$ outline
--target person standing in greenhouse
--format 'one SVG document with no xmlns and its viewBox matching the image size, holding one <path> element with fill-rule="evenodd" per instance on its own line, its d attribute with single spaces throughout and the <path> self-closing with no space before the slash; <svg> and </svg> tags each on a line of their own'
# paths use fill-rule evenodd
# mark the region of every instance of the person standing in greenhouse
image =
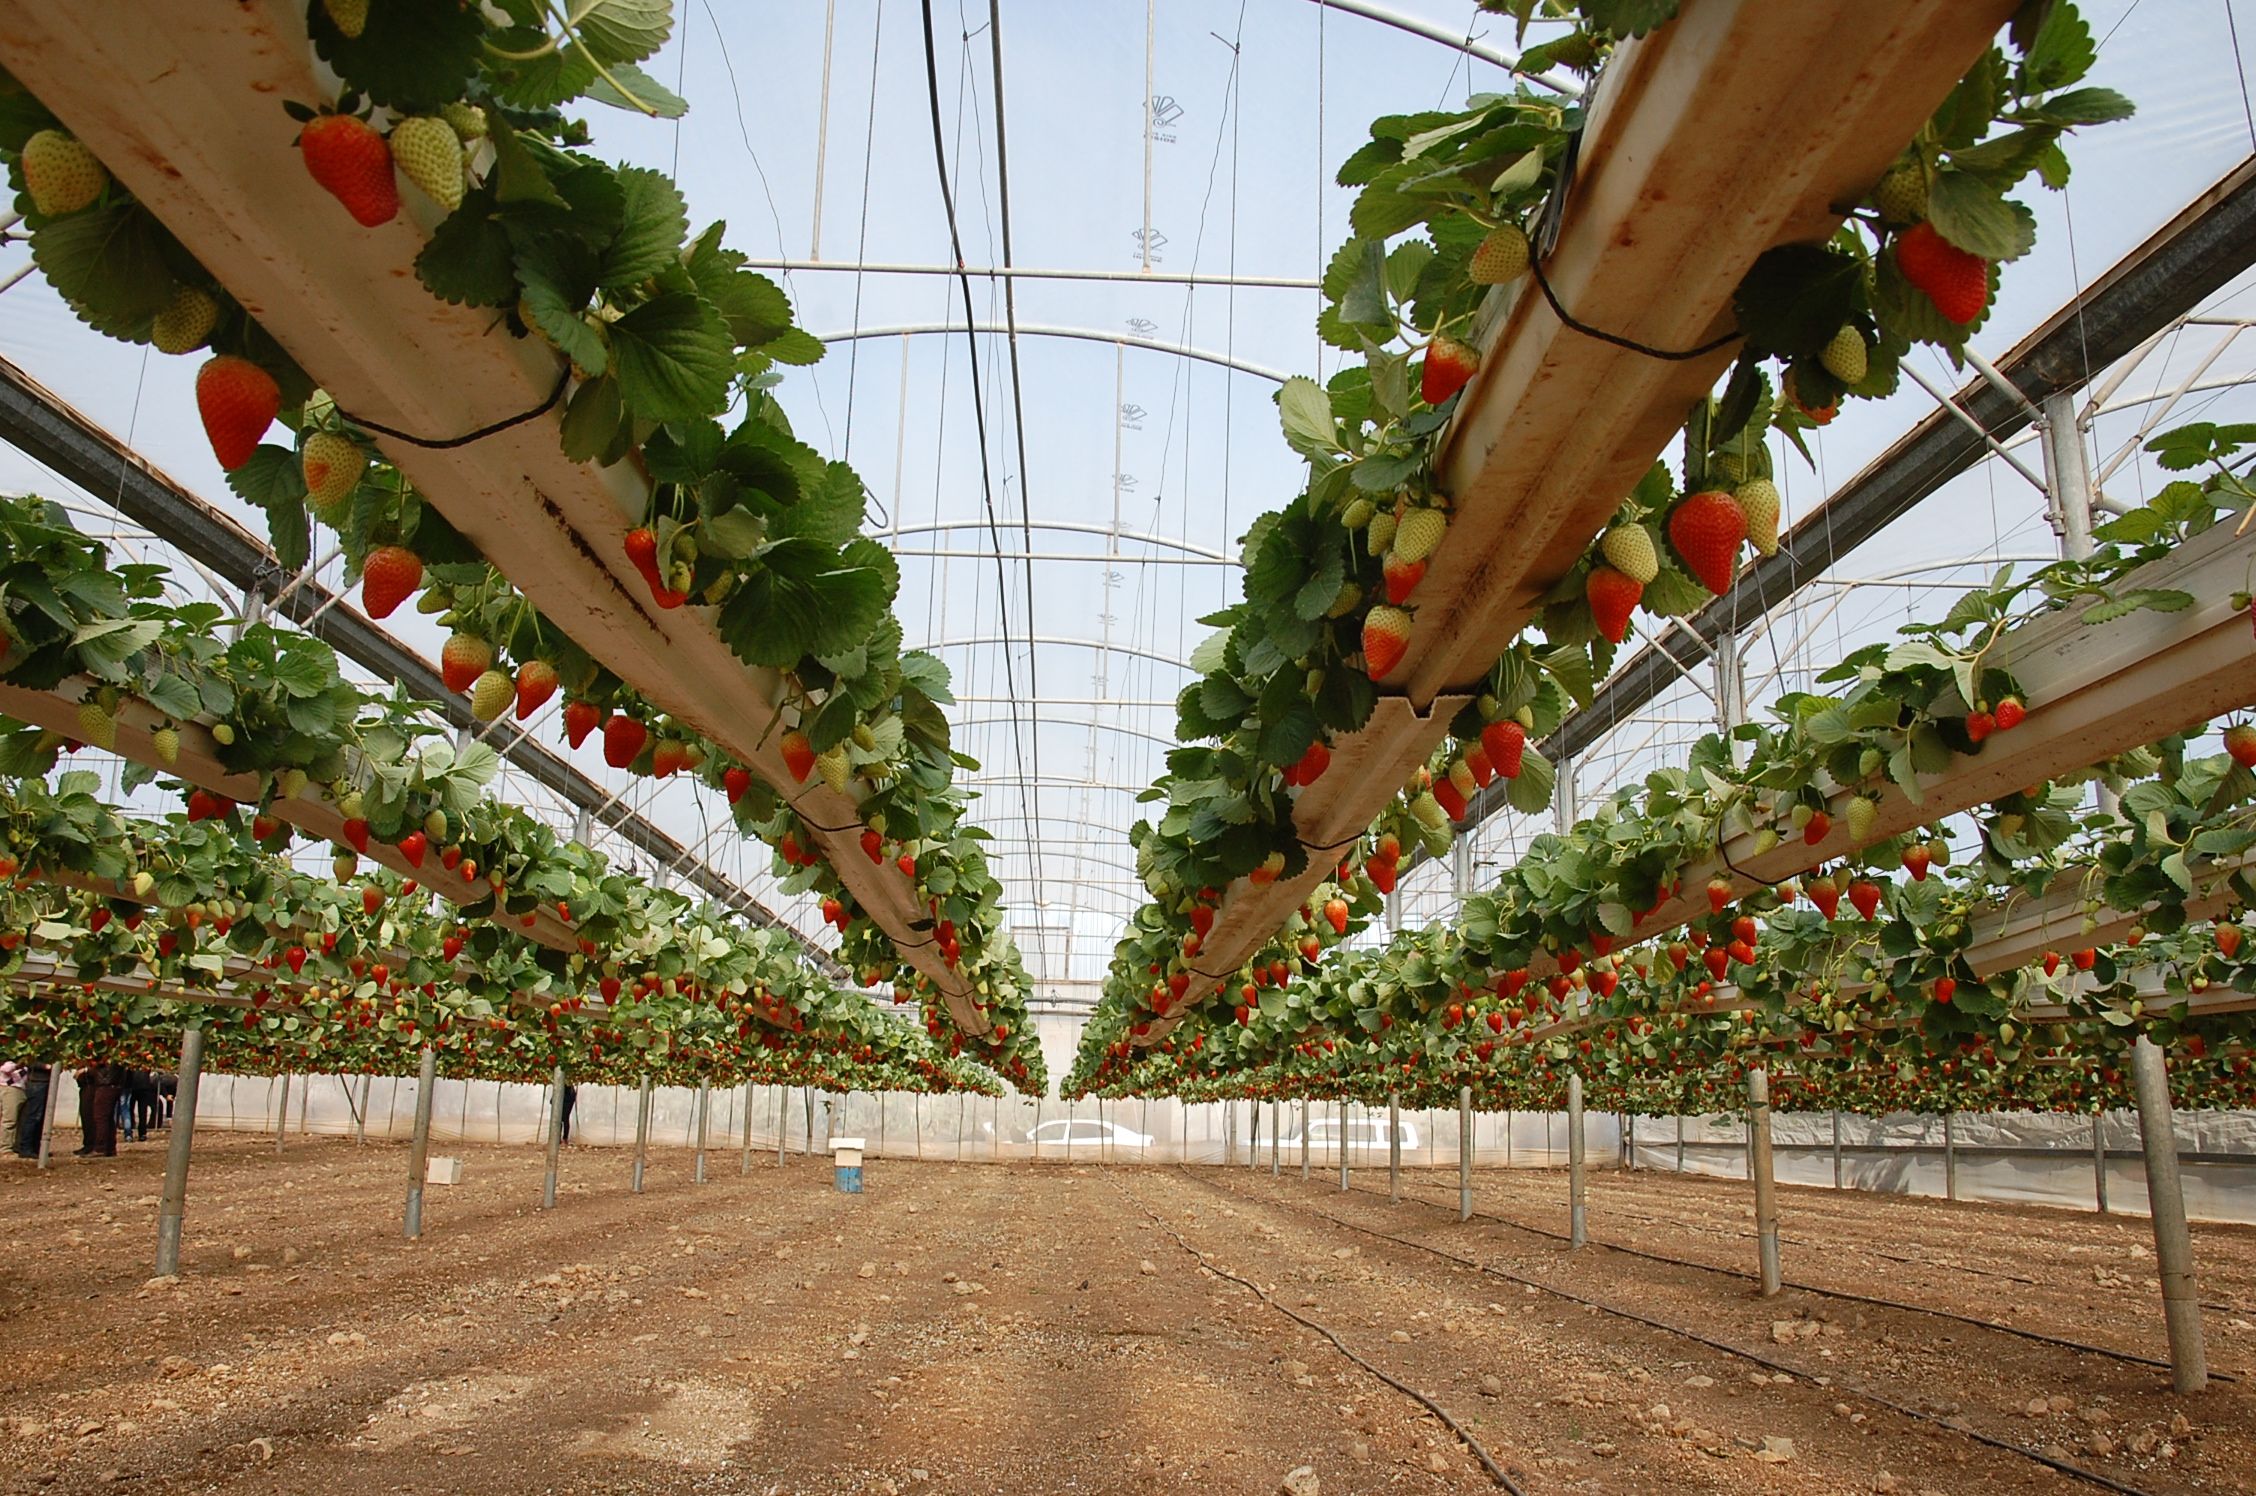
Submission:
<svg viewBox="0 0 2256 1496">
<path fill-rule="evenodd" d="M 102 1061 L 78 1073 L 83 1146 L 74 1151 L 76 1156 L 115 1157 L 117 1149 L 117 1111 L 123 1092 L 121 1070 L 114 1064 Z"/>
<path fill-rule="evenodd" d="M 16 1146 L 25 1098 L 24 1088 L 25 1070 L 17 1061 L 0 1062 L 0 1151 L 13 1151 Z"/>
<path fill-rule="evenodd" d="M 162 1108 L 159 1099 L 159 1086 L 156 1074 L 148 1070 L 135 1069 L 127 1072 L 126 1098 L 128 1106 L 131 1134 L 135 1140 L 146 1141 L 161 1123 Z"/>
<path fill-rule="evenodd" d="M 25 1068 L 21 1108 L 18 1115 L 14 1146 L 17 1156 L 29 1159 L 38 1158 L 45 1121 L 47 1099 L 51 1078 L 51 1069 L 46 1063 L 34 1062 Z"/>
</svg>

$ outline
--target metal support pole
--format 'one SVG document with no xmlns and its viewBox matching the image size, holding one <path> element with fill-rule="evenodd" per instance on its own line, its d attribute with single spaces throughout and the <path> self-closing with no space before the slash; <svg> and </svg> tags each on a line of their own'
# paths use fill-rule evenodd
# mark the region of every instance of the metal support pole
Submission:
<svg viewBox="0 0 2256 1496">
<path fill-rule="evenodd" d="M 1747 1078 L 1748 1109 L 1750 1132 L 1750 1169 L 1755 1187 L 1757 1228 L 1762 1294 L 1766 1297 L 1780 1293 L 1782 1281 L 1773 1177 L 1772 1139 L 1767 1073 L 1759 1068 L 1750 1071 Z"/>
<path fill-rule="evenodd" d="M 803 1087 L 807 1145 L 806 1152 L 811 1156 L 816 1151 L 815 1146 L 814 1125 L 815 1103 L 813 1087 Z"/>
<path fill-rule="evenodd" d="M 1585 1195 L 1585 1147 L 1582 1078 L 1578 1072 L 1570 1072 L 1568 1079 L 1568 1134 L 1570 1213 L 1570 1247 L 1577 1250 L 1587 1244 L 1587 1211 Z"/>
<path fill-rule="evenodd" d="M 2102 1114 L 2094 1113 L 2091 1129 L 2096 1211 L 2103 1216 L 2110 1213 L 2108 1194 L 2107 1157 L 2103 1130 L 2104 1118 Z"/>
<path fill-rule="evenodd" d="M 1343 1098 L 1338 1105 L 1338 1163 L 1339 1189 L 1344 1192 L 1350 1189 L 1350 1170 L 1348 1141 L 1348 1102 Z"/>
<path fill-rule="evenodd" d="M 1458 1127 L 1459 1181 L 1460 1188 L 1459 1211 L 1460 1222 L 1470 1220 L 1472 1213 L 1472 1173 L 1474 1146 L 1474 1128 L 1470 1086 L 1461 1086 L 1458 1107 Z"/>
<path fill-rule="evenodd" d="M 560 1153 L 565 1115 L 565 1097 L 566 1077 L 564 1068 L 560 1065 L 553 1070 L 542 1209 L 553 1209 L 556 1203 L 560 1164 Z"/>
<path fill-rule="evenodd" d="M 290 1078 L 288 1072 L 281 1076 L 281 1088 L 276 1119 L 276 1131 L 275 1148 L 278 1153 L 284 1150 L 287 1130 L 287 1110 L 289 1102 Z"/>
<path fill-rule="evenodd" d="M 2063 555 L 2072 558 L 2088 557 L 2092 550 L 2092 500 L 2089 465 L 2077 416 L 2075 392 L 2065 391 L 2047 397 L 2043 404 L 2042 453 L 2052 501 L 2051 520 L 2059 537 Z"/>
<path fill-rule="evenodd" d="M 436 1055 L 434 1049 L 427 1045 L 421 1051 L 414 1125 L 409 1156 L 409 1179 L 403 1232 L 408 1239 L 418 1239 L 422 1233 L 425 1181 L 428 1159 L 430 1125 L 436 1076 Z"/>
<path fill-rule="evenodd" d="M 741 1141 L 740 1174 L 749 1174 L 752 1151 L 751 1113 L 754 1096 L 754 1081 L 748 1079 L 745 1084 L 741 1113 Z"/>
<path fill-rule="evenodd" d="M 364 1144 L 372 1083 L 372 1074 L 364 1073 L 361 1077 L 359 1104 L 355 1119 L 355 1144 Z"/>
<path fill-rule="evenodd" d="M 1401 1154 L 1399 1127 L 1399 1093 L 1391 1090 L 1388 1097 L 1389 1150 L 1389 1191 L 1390 1203 L 1399 1203 L 1399 1195 Z"/>
<path fill-rule="evenodd" d="M 1281 1166 L 1281 1147 L 1280 1102 L 1272 1098 L 1270 1105 L 1270 1158 L 1272 1178 L 1279 1177 Z"/>
<path fill-rule="evenodd" d="M 1681 1175 L 1686 1169 L 1686 1158 L 1685 1119 L 1681 1114 L 1675 1118 L 1675 1170 Z"/>
<path fill-rule="evenodd" d="M 1635 1114 L 1627 1111 L 1618 1113 L 1618 1129 L 1621 1142 L 1620 1157 L 1621 1167 L 1626 1170 L 1635 1170 Z"/>
<path fill-rule="evenodd" d="M 1834 1187 L 1838 1190 L 1844 1188 L 1841 1116 L 1838 1110 L 1834 1110 L 1831 1115 L 1831 1153 Z"/>
<path fill-rule="evenodd" d="M 1260 1159 L 1261 1114 L 1259 1100 L 1250 1100 L 1249 1105 L 1249 1134 L 1248 1167 L 1252 1170 L 1258 1170 Z"/>
<path fill-rule="evenodd" d="M 700 1184 L 706 1182 L 706 1158 L 710 1092 L 710 1081 L 701 1081 L 698 1089 L 694 1182 Z"/>
<path fill-rule="evenodd" d="M 1945 1113 L 1943 1117 L 1944 1159 L 1946 1199 L 1954 1202 L 1958 1199 L 1955 1124 L 1953 1114 Z"/>
<path fill-rule="evenodd" d="M 784 1164 L 787 1139 L 788 1113 L 788 1092 L 786 1088 L 778 1087 L 778 1133 L 776 1155 L 776 1161 L 779 1167 Z M 959 1144 L 958 1153 L 960 1159 L 961 1127 L 961 1100 L 959 1106 Z"/>
<path fill-rule="evenodd" d="M 2207 1382 L 2205 1346 L 2180 1174 L 2167 1072 L 2162 1050 L 2142 1036 L 2134 1045 L 2132 1069 L 2174 1387 L 2180 1394 L 2201 1391 Z"/>
<path fill-rule="evenodd" d="M 182 1229 L 197 1098 L 203 1057 L 204 1036 L 200 1026 L 190 1026 L 183 1031 L 173 1118 L 158 1220 L 156 1275 L 162 1277 L 178 1274 Z"/>
<path fill-rule="evenodd" d="M 1311 1103 L 1305 1096 L 1301 1099 L 1300 1136 L 1301 1141 L 1300 1152 L 1301 1176 L 1304 1182 L 1311 1178 Z M 50 1104 L 50 1116 L 53 1109 Z"/>
<path fill-rule="evenodd" d="M 67 1070 L 66 1064 L 59 1060 L 50 1064 L 48 1088 L 45 1097 L 39 1148 L 36 1167 L 41 1170 L 49 1168 L 59 1100 L 60 1082 Z"/>
<path fill-rule="evenodd" d="M 640 1082 L 638 1099 L 636 1132 L 630 1192 L 644 1193 L 647 1153 L 648 1132 L 652 1105 L 652 1081 L 646 1076 Z"/>
</svg>

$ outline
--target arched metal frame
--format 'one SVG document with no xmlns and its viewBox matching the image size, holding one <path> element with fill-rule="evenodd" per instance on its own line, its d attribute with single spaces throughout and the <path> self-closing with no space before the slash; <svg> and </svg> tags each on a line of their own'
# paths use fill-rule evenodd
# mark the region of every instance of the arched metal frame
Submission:
<svg viewBox="0 0 2256 1496">
<path fill-rule="evenodd" d="M 1081 648 L 1093 651 L 1115 653 L 1146 659 L 1197 674 L 1186 661 L 1122 643 L 1049 635 L 1022 636 L 978 635 L 955 639 L 925 642 L 907 647 L 928 652 L 962 648 L 1028 645 Z"/>
<path fill-rule="evenodd" d="M 850 329 L 817 335 L 826 344 L 863 339 L 932 335 L 951 336 L 967 333 L 1003 336 L 1012 335 L 1077 340 L 1129 347 L 1207 362 L 1281 385 L 1290 377 L 1287 373 L 1245 361 L 1225 353 L 1171 344 L 1105 330 L 1019 323 L 1015 329 L 1004 323 L 977 322 L 967 326 L 958 322 L 935 322 Z"/>
</svg>

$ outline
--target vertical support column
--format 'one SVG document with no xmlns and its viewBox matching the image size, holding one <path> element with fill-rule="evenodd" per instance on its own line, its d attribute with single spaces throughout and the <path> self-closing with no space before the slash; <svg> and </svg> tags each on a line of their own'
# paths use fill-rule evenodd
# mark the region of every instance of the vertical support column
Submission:
<svg viewBox="0 0 2256 1496">
<path fill-rule="evenodd" d="M 2102 1216 L 2110 1213 L 2108 1194 L 2107 1157 L 2104 1136 L 2104 1113 L 2094 1113 L 2091 1130 L 2096 1212 Z"/>
<path fill-rule="evenodd" d="M 158 1218 L 156 1276 L 164 1277 L 178 1274 L 188 1170 L 190 1165 L 196 1106 L 205 1040 L 200 1026 L 192 1025 L 183 1030 L 173 1118 Z"/>
<path fill-rule="evenodd" d="M 557 1065 L 552 1072 L 550 1113 L 547 1134 L 546 1163 L 542 1202 L 542 1209 L 553 1209 L 556 1204 L 560 1165 L 560 1153 L 564 1123 L 566 1075 L 563 1066 Z"/>
<path fill-rule="evenodd" d="M 1388 1098 L 1389 1154 L 1389 1193 L 1390 1203 L 1398 1204 L 1401 1196 L 1399 1191 L 1401 1156 L 1399 1127 L 1399 1093 L 1390 1090 Z"/>
<path fill-rule="evenodd" d="M 58 1108 L 60 1084 L 67 1071 L 67 1064 L 59 1059 L 50 1063 L 48 1088 L 45 1097 L 39 1148 L 36 1165 L 41 1171 L 49 1168 Z"/>
<path fill-rule="evenodd" d="M 639 1084 L 636 1130 L 630 1192 L 644 1193 L 646 1169 L 648 1132 L 652 1105 L 652 1082 L 646 1075 Z"/>
<path fill-rule="evenodd" d="M 1311 1178 L 1311 1121 L 1312 1113 L 1309 1098 L 1303 1097 L 1300 1104 L 1300 1156 L 1301 1176 L 1304 1182 Z"/>
<path fill-rule="evenodd" d="M 1772 1138 L 1767 1073 L 1759 1068 L 1749 1071 L 1747 1085 L 1750 1138 L 1750 1170 L 1754 1181 L 1762 1295 L 1766 1297 L 1780 1293 L 1782 1276 L 1773 1179 Z"/>
<path fill-rule="evenodd" d="M 1474 1127 L 1470 1086 L 1461 1086 L 1458 1105 L 1459 1217 L 1461 1222 L 1470 1220 L 1472 1215 L 1472 1175 L 1474 1144 Z"/>
<path fill-rule="evenodd" d="M 748 1174 L 752 1152 L 751 1113 L 754 1096 L 754 1081 L 746 1079 L 741 1110 L 741 1141 L 740 1174 Z"/>
<path fill-rule="evenodd" d="M 1281 1166 L 1281 1103 L 1273 1098 L 1270 1103 L 1270 1161 L 1272 1178 L 1279 1177 Z"/>
<path fill-rule="evenodd" d="M 1831 1157 L 1833 1173 L 1833 1183 L 1836 1190 L 1844 1188 L 1841 1113 L 1836 1109 L 1831 1113 Z"/>
<path fill-rule="evenodd" d="M 1675 1170 L 1680 1174 L 1685 1172 L 1686 1158 L 1685 1118 L 1680 1114 L 1675 1117 Z"/>
<path fill-rule="evenodd" d="M 2132 1070 L 2174 1387 L 2180 1394 L 2201 1391 L 2207 1383 L 2205 1346 L 2180 1174 L 2166 1064 L 2161 1050 L 2143 1036 L 2133 1045 Z"/>
<path fill-rule="evenodd" d="M 403 1233 L 407 1239 L 418 1239 L 422 1235 L 424 1195 L 428 1158 L 430 1126 L 436 1077 L 436 1055 L 434 1049 L 426 1044 L 421 1051 L 414 1125 L 409 1156 L 409 1179 Z"/>
<path fill-rule="evenodd" d="M 290 1088 L 290 1074 L 284 1073 L 281 1077 L 281 1087 L 276 1118 L 275 1148 L 278 1153 L 283 1151 L 286 1139 Z"/>
<path fill-rule="evenodd" d="M 1258 1170 L 1260 1156 L 1261 1113 L 1259 1100 L 1253 1099 L 1248 1101 L 1249 1123 L 1248 1167 L 1252 1170 Z"/>
<path fill-rule="evenodd" d="M 707 1133 L 710 1097 L 710 1081 L 701 1081 L 698 1089 L 695 1143 L 694 1183 L 702 1184 L 706 1181 L 706 1167 Z"/>
<path fill-rule="evenodd" d="M 1954 1202 L 1958 1199 L 1957 1180 L 1957 1163 L 1954 1113 L 1943 1114 L 1944 1164 L 1946 1199 Z"/>
<path fill-rule="evenodd" d="M 1570 1248 L 1579 1249 L 1587 1244 L 1587 1210 L 1585 1194 L 1585 1137 L 1583 1105 L 1583 1082 L 1579 1071 L 1570 1071 L 1568 1078 L 1568 1133 L 1570 1216 Z"/>
<path fill-rule="evenodd" d="M 779 1167 L 784 1164 L 787 1138 L 788 1112 L 788 1090 L 779 1086 L 778 1095 L 776 1163 Z M 958 1155 L 960 1160 L 961 1144 L 961 1117 L 962 1099 L 959 1095 L 959 1122 Z"/>
<path fill-rule="evenodd" d="M 1626 1110 L 1618 1114 L 1618 1128 L 1621 1141 L 1620 1163 L 1623 1169 L 1632 1171 L 1636 1168 L 1635 1157 L 1636 1140 L 1635 1135 L 1636 1113 Z"/>
<path fill-rule="evenodd" d="M 354 1138 L 356 1145 L 363 1144 L 365 1140 L 366 1125 L 371 1096 L 372 1074 L 364 1073 L 360 1078 L 360 1088 L 359 1103 L 355 1118 L 355 1129 Z"/>
<path fill-rule="evenodd" d="M 807 1141 L 806 1152 L 811 1156 L 815 1151 L 814 1128 L 815 1101 L 813 1087 L 803 1087 L 803 1094 Z"/>
<path fill-rule="evenodd" d="M 1348 1101 L 1343 1097 L 1338 1104 L 1338 1165 L 1339 1189 L 1343 1192 L 1350 1190 L 1350 1173 L 1348 1127 Z"/>
</svg>

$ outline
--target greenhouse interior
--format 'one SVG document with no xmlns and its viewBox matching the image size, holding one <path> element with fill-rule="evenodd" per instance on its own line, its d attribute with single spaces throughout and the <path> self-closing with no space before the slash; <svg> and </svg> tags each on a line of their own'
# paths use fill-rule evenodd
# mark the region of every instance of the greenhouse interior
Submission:
<svg viewBox="0 0 2256 1496">
<path fill-rule="evenodd" d="M 2256 1493 L 2256 0 L 71 0 L 0 0 L 0 1473 L 2 1492 L 1237 1492 Z"/>
</svg>

